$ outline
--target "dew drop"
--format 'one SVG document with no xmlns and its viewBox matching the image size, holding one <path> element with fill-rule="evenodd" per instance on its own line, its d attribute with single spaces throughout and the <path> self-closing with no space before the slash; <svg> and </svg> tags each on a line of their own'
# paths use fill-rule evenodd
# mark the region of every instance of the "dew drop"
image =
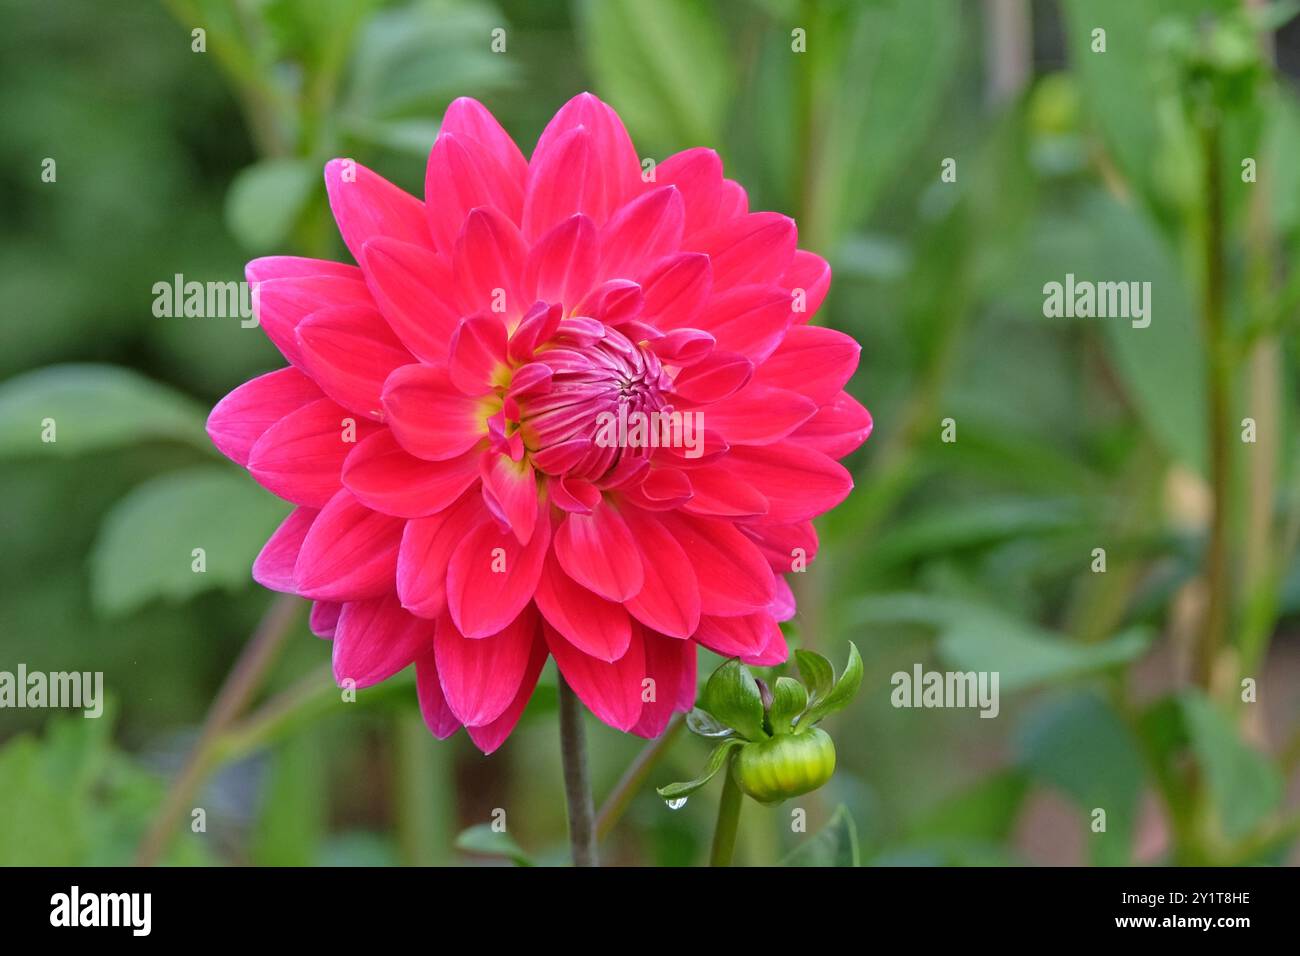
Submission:
<svg viewBox="0 0 1300 956">
<path fill-rule="evenodd" d="M 680 809 L 686 805 L 688 798 L 686 797 L 679 797 L 665 801 L 667 806 L 670 810 L 676 810 Z"/>
</svg>

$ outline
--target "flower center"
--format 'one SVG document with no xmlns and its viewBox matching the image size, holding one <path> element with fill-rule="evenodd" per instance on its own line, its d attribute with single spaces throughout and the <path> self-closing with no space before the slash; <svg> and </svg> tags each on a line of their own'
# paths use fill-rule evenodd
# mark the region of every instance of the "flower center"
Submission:
<svg viewBox="0 0 1300 956">
<path fill-rule="evenodd" d="M 672 384 L 658 357 L 630 341 L 625 335 L 606 326 L 603 337 L 582 344 L 563 342 L 539 351 L 534 358 L 553 370 L 549 390 L 520 401 L 519 433 L 537 468 L 549 474 L 567 474 L 593 482 L 610 473 L 626 456 L 647 457 L 653 448 L 650 431 L 671 409 L 665 397 Z"/>
</svg>

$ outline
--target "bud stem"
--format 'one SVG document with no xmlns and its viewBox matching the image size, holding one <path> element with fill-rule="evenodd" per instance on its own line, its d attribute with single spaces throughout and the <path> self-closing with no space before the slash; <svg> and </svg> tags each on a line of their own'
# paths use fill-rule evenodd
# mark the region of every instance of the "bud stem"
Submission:
<svg viewBox="0 0 1300 956">
<path fill-rule="evenodd" d="M 735 759 L 733 754 L 723 772 L 724 781 L 714 833 L 709 865 L 713 867 L 730 867 L 735 845 L 741 809 L 744 796 L 732 774 L 731 761 Z"/>
<path fill-rule="evenodd" d="M 557 673 L 562 764 L 565 783 L 569 835 L 573 864 L 576 868 L 597 866 L 594 802 L 587 765 L 582 706 L 576 695 L 561 675 Z"/>
</svg>

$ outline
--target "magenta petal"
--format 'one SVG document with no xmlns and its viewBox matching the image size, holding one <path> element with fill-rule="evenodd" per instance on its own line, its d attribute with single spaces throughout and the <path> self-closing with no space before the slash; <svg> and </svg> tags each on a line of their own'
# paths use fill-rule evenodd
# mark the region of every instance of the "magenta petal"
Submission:
<svg viewBox="0 0 1300 956">
<path fill-rule="evenodd" d="M 594 507 L 591 514 L 568 513 L 555 535 L 556 554 L 564 571 L 578 583 L 611 601 L 622 602 L 636 595 L 642 588 L 644 580 L 642 561 L 634 539 L 623 519 L 615 509 L 604 501 Z"/>
<path fill-rule="evenodd" d="M 713 285 L 712 270 L 708 256 L 702 253 L 682 252 L 661 259 L 639 279 L 644 295 L 642 318 L 663 328 L 691 327 L 696 321 L 711 293 Z"/>
<path fill-rule="evenodd" d="M 505 326 L 500 316 L 488 313 L 480 313 L 465 318 L 461 321 L 453 334 L 449 350 L 448 373 L 453 384 L 466 395 L 476 396 L 485 394 L 498 384 L 502 384 L 509 373 L 506 364 L 507 335 Z"/>
<path fill-rule="evenodd" d="M 450 617 L 445 615 L 438 620 L 435 641 L 435 657 L 445 697 L 453 713 L 462 723 L 472 726 L 487 724 L 499 717 L 514 700 L 526 676 L 538 627 L 536 611 L 526 606 L 517 618 L 496 634 L 474 639 L 467 638 L 458 631 Z"/>
<path fill-rule="evenodd" d="M 442 511 L 456 501 L 479 477 L 479 452 L 469 451 L 457 458 L 433 462 L 414 457 L 402 448 L 390 430 L 382 429 L 356 445 L 343 464 L 342 482 L 364 505 L 382 513 L 405 518 L 420 518 Z"/>
<path fill-rule="evenodd" d="M 769 505 L 767 519 L 775 523 L 791 523 L 808 520 L 829 510 L 845 499 L 853 487 L 852 477 L 841 465 L 820 452 L 787 439 L 768 446 L 734 446 L 727 457 L 727 467 L 753 485 L 767 498 Z"/>
<path fill-rule="evenodd" d="M 448 567 L 446 586 L 448 609 L 459 631 L 469 638 L 478 638 L 497 633 L 515 619 L 533 597 L 550 542 L 550 523 L 541 521 L 527 545 L 521 545 L 512 531 L 502 532 L 494 521 L 477 525 L 456 547 Z"/>
<path fill-rule="evenodd" d="M 451 736 L 461 725 L 452 712 L 445 699 L 437 671 L 434 652 L 430 650 L 416 660 L 417 690 L 419 704 L 422 716 L 431 733 L 438 739 L 445 739 Z"/>
<path fill-rule="evenodd" d="M 362 248 L 367 241 L 382 236 L 427 246 L 431 245 L 422 202 L 363 166 L 349 159 L 334 159 L 325 165 L 325 178 L 329 202 L 344 242 L 356 261 L 362 261 Z"/>
<path fill-rule="evenodd" d="M 684 196 L 686 213 L 685 231 L 688 238 L 703 229 L 715 225 L 719 218 L 723 197 L 723 169 L 721 159 L 714 150 L 697 146 L 669 156 L 656 166 L 656 181 L 661 184 L 674 184 Z"/>
<path fill-rule="evenodd" d="M 709 254 L 711 260 L 715 287 L 724 289 L 748 283 L 778 281 L 793 260 L 796 249 L 797 231 L 794 220 L 774 212 L 758 212 L 739 216 L 692 237 L 689 244 L 691 249 Z"/>
<path fill-rule="evenodd" d="M 491 754 L 508 738 L 522 715 L 535 688 L 541 671 L 549 655 L 546 643 L 539 631 L 534 637 L 530 660 L 524 677 L 513 701 L 499 717 L 484 725 L 466 727 L 467 732 L 477 747 L 485 754 Z"/>
<path fill-rule="evenodd" d="M 458 457 L 471 449 L 487 436 L 487 428 L 481 400 L 464 394 L 453 385 L 445 369 L 416 363 L 394 370 L 385 383 L 382 400 L 387 422 L 400 444 L 410 453 L 426 460 L 437 461 Z"/>
<path fill-rule="evenodd" d="M 813 449 L 833 459 L 842 458 L 857 449 L 868 437 L 872 431 L 873 421 L 869 411 L 847 392 L 841 392 L 836 398 L 824 406 L 810 419 L 790 435 L 791 439 L 800 444 Z"/>
<path fill-rule="evenodd" d="M 674 381 L 673 388 L 678 395 L 690 402 L 703 405 L 719 401 L 736 392 L 749 382 L 754 372 L 754 365 L 746 356 L 732 352 L 715 350 L 704 359 L 682 370 Z"/>
<path fill-rule="evenodd" d="M 643 194 L 616 211 L 601 231 L 601 275 L 606 278 L 619 277 L 633 278 L 662 257 L 678 251 L 681 242 L 685 212 L 681 194 L 674 186 L 666 185 Z"/>
<path fill-rule="evenodd" d="M 473 140 L 485 147 L 508 177 L 522 188 L 526 181 L 528 170 L 527 161 L 514 141 L 486 107 L 470 97 L 459 97 L 450 104 L 444 114 L 439 133 L 447 133 Z"/>
<path fill-rule="evenodd" d="M 708 406 L 704 415 L 710 429 L 716 430 L 730 445 L 742 444 L 767 445 L 786 437 L 816 416 L 819 408 L 812 400 L 796 392 L 780 389 L 751 380 L 748 384 L 732 395 Z"/>
<path fill-rule="evenodd" d="M 336 682 L 342 687 L 347 680 L 356 688 L 367 687 L 391 677 L 431 650 L 434 643 L 434 623 L 412 615 L 400 607 L 395 595 L 389 594 L 375 599 L 345 603 L 339 616 L 333 644 L 333 670 Z"/>
<path fill-rule="evenodd" d="M 268 540 L 255 560 L 252 569 L 252 577 L 260 584 L 269 589 L 286 593 L 298 593 L 294 576 L 294 568 L 304 540 L 319 511 L 313 508 L 297 507 L 290 513 Z"/>
<path fill-rule="evenodd" d="M 608 662 L 583 653 L 545 622 L 543 630 L 547 644 L 564 679 L 595 716 L 616 730 L 629 731 L 638 723 L 642 708 L 642 686 L 646 678 L 644 644 L 639 628 L 635 629 L 627 652 L 618 661 Z"/>
<path fill-rule="evenodd" d="M 323 638 L 332 638 L 336 631 L 338 621 L 343 605 L 336 602 L 317 601 L 312 603 L 312 607 L 309 615 L 309 627 L 313 634 Z"/>
<path fill-rule="evenodd" d="M 632 636 L 628 614 L 621 605 L 603 599 L 575 582 L 565 574 L 552 553 L 547 557 L 535 596 L 537 606 L 549 624 L 582 652 L 605 661 L 619 660 L 626 652 Z"/>
<path fill-rule="evenodd" d="M 426 171 L 425 188 L 425 210 L 431 236 L 439 252 L 451 252 L 467 213 L 477 207 L 491 206 L 515 222 L 519 222 L 522 206 L 523 182 L 513 177 L 482 143 L 443 128 L 432 149 Z"/>
<path fill-rule="evenodd" d="M 573 215 L 554 226 L 533 245 L 528 255 L 525 268 L 524 289 L 527 297 L 553 303 L 567 303 L 571 306 L 581 300 L 595 283 L 598 263 L 598 246 L 595 227 L 590 218 L 582 215 Z"/>
<path fill-rule="evenodd" d="M 312 402 L 286 416 L 266 431 L 250 449 L 247 466 L 250 473 L 261 485 L 281 497 L 299 504 L 321 508 L 339 491 L 342 463 L 356 446 L 355 441 L 369 435 L 377 426 L 365 419 L 358 419 L 327 397 Z"/>
<path fill-rule="evenodd" d="M 407 521 L 400 545 L 396 577 L 397 589 L 402 605 L 419 616 L 436 620 L 446 609 L 446 576 L 453 552 L 477 524 L 490 519 L 477 491 L 471 490 L 449 508 L 432 516 Z"/>
<path fill-rule="evenodd" d="M 755 379 L 763 384 L 797 392 L 806 396 L 820 406 L 832 401 L 857 368 L 861 347 L 850 337 L 833 329 L 811 326 L 795 326 L 788 330 L 780 345 L 756 370 Z"/>
<path fill-rule="evenodd" d="M 688 694 L 692 705 L 694 699 L 697 650 L 693 642 L 667 638 L 650 630 L 643 630 L 646 678 L 652 682 L 642 690 L 643 705 L 640 717 L 632 732 L 646 738 L 658 737 L 666 728 L 675 712 L 689 708 L 690 704 L 682 705 Z"/>
<path fill-rule="evenodd" d="M 361 505 L 347 489 L 339 491 L 320 512 L 303 542 L 294 571 L 300 595 L 318 600 L 353 601 L 381 596 L 393 589 L 398 549 L 405 521 L 377 513 Z"/>
<path fill-rule="evenodd" d="M 723 657 L 739 657 L 747 661 L 762 654 L 773 638 L 773 632 L 780 635 L 780 629 L 773 617 L 767 611 L 742 616 L 726 617 L 705 616 L 701 619 L 700 626 L 695 636 L 696 641 Z"/>
<path fill-rule="evenodd" d="M 346 278 L 335 275 L 298 276 L 264 280 L 256 284 L 254 290 L 254 310 L 261 329 L 292 365 L 303 367 L 296 331 L 298 325 L 306 316 L 321 309 L 345 305 L 372 306 L 371 296 L 358 270 L 355 278 Z"/>
<path fill-rule="evenodd" d="M 514 461 L 505 455 L 488 451 L 479 457 L 478 467 L 486 490 L 497 504 L 521 544 L 527 544 L 533 535 L 538 517 L 538 495 L 536 477 L 532 464 L 526 460 Z"/>
<path fill-rule="evenodd" d="M 701 612 L 700 591 L 694 568 L 677 540 L 660 522 L 656 515 L 629 506 L 624 512 L 624 518 L 640 552 L 644 575 L 643 587 L 637 595 L 627 600 L 625 606 L 630 613 L 649 628 L 674 638 L 688 638 L 698 626 Z"/>
<path fill-rule="evenodd" d="M 774 596 L 774 579 L 769 565 L 755 544 L 727 521 L 671 512 L 666 512 L 660 519 L 678 542 L 694 568 L 700 591 L 701 609 L 704 614 L 735 616 L 760 611 L 770 604 Z"/>
<path fill-rule="evenodd" d="M 220 452 L 244 467 L 254 443 L 272 426 L 289 414 L 322 397 L 320 388 L 295 368 L 288 367 L 262 375 L 247 382 L 230 392 L 214 408 L 207 419 L 206 432 Z"/>
<path fill-rule="evenodd" d="M 479 207 L 470 212 L 457 239 L 452 255 L 452 266 L 458 300 L 462 314 L 482 312 L 498 315 L 521 316 L 527 306 L 520 289 L 528 250 L 515 224 L 503 214 L 490 207 Z"/>
<path fill-rule="evenodd" d="M 414 357 L 402 345 L 378 311 L 370 306 L 340 306 L 319 310 L 306 317 L 295 329 L 305 369 L 328 396 L 354 412 L 377 420 L 382 419 L 381 395 L 385 381 L 394 370 L 414 361 Z"/>
<path fill-rule="evenodd" d="M 698 322 L 716 338 L 716 349 L 743 354 L 757 364 L 764 362 L 780 344 L 793 319 L 788 294 L 775 285 L 747 285 L 728 289 L 713 296 L 706 304 Z"/>
<path fill-rule="evenodd" d="M 792 294 L 792 309 L 797 324 L 806 324 L 817 311 L 824 299 L 831 281 L 831 268 L 824 258 L 808 251 L 797 250 L 789 267 L 778 283 Z"/>
<path fill-rule="evenodd" d="M 385 319 L 403 345 L 424 362 L 445 365 L 448 344 L 460 318 L 458 309 L 454 303 L 452 267 L 448 256 L 440 256 L 421 246 L 384 237 L 367 241 L 363 249 L 362 262 L 368 286 Z"/>
</svg>

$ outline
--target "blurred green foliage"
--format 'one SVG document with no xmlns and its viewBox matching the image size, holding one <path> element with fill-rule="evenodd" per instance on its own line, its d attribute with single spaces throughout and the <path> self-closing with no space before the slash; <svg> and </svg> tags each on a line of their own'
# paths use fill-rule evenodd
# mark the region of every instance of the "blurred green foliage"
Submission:
<svg viewBox="0 0 1300 956">
<path fill-rule="evenodd" d="M 155 317 L 155 282 L 238 279 L 246 259 L 270 251 L 344 259 L 319 174 L 329 157 L 351 155 L 417 194 L 441 109 L 460 94 L 480 97 L 528 151 L 551 113 L 584 87 L 618 108 L 644 156 L 713 145 L 758 207 L 796 216 L 803 245 L 828 257 L 837 277 L 818 321 L 852 332 L 865 346 L 852 390 L 874 413 L 877 433 L 851 461 L 856 493 L 820 525 L 823 551 L 799 588 L 795 639 L 839 659 L 849 638 L 863 650 L 866 675 L 857 703 L 828 721 L 840 758 L 830 786 L 804 799 L 809 832 L 791 832 L 789 809 L 746 809 L 739 861 L 806 865 L 1292 862 L 1300 818 L 1283 796 L 1299 758 L 1295 625 L 1300 596 L 1295 314 L 1300 306 L 1300 98 L 1271 65 L 1270 44 L 1295 61 L 1291 8 L 1215 0 L 1071 0 L 991 5 L 943 0 L 169 0 L 103 9 L 91 0 L 1 4 L 0 204 L 8 227 L 0 238 L 0 490 L 3 528 L 0 669 L 102 670 L 117 702 L 113 721 L 0 711 L 0 864 L 128 862 L 225 674 L 270 601 L 246 576 L 253 554 L 286 508 L 214 455 L 201 430 L 205 409 L 233 386 L 282 362 L 261 333 L 234 320 Z M 211 812 L 204 836 L 179 825 L 169 862 L 339 863 L 554 862 L 563 859 L 564 823 L 549 674 L 510 744 L 487 762 L 462 738 L 440 745 L 423 733 L 409 680 L 362 693 L 363 707 L 346 710 L 321 669 L 328 651 L 298 624 L 252 716 L 230 730 L 199 802 Z M 672 812 L 645 786 L 605 845 L 606 860 L 676 866 L 701 860 L 711 818 L 704 795 Z M 917 664 L 1001 672 L 1001 714 L 891 707 L 890 674 Z M 1151 282 L 1154 322 L 1045 319 L 1042 286 L 1065 277 Z M 1216 489 L 1227 511 L 1228 625 L 1208 682 L 1191 680 Z M 599 800 L 640 745 L 593 723 L 589 730 Z M 1225 329 L 1206 341 L 1207 238 L 1224 249 Z M 684 738 L 669 749 L 651 782 L 690 778 L 702 763 L 703 745 Z M 1209 430 L 1206 393 L 1224 386 L 1232 440 Z M 1226 446 L 1231 485 L 1215 489 L 1216 457 Z M 207 574 L 189 572 L 194 540 L 205 542 Z M 58 443 L 37 443 L 43 418 L 58 420 Z M 1257 444 L 1236 440 L 1244 417 L 1258 421 Z M 508 810 L 508 836 L 487 825 L 496 807 Z M 1242 703 L 1241 678 L 1257 681 L 1258 703 Z"/>
</svg>

